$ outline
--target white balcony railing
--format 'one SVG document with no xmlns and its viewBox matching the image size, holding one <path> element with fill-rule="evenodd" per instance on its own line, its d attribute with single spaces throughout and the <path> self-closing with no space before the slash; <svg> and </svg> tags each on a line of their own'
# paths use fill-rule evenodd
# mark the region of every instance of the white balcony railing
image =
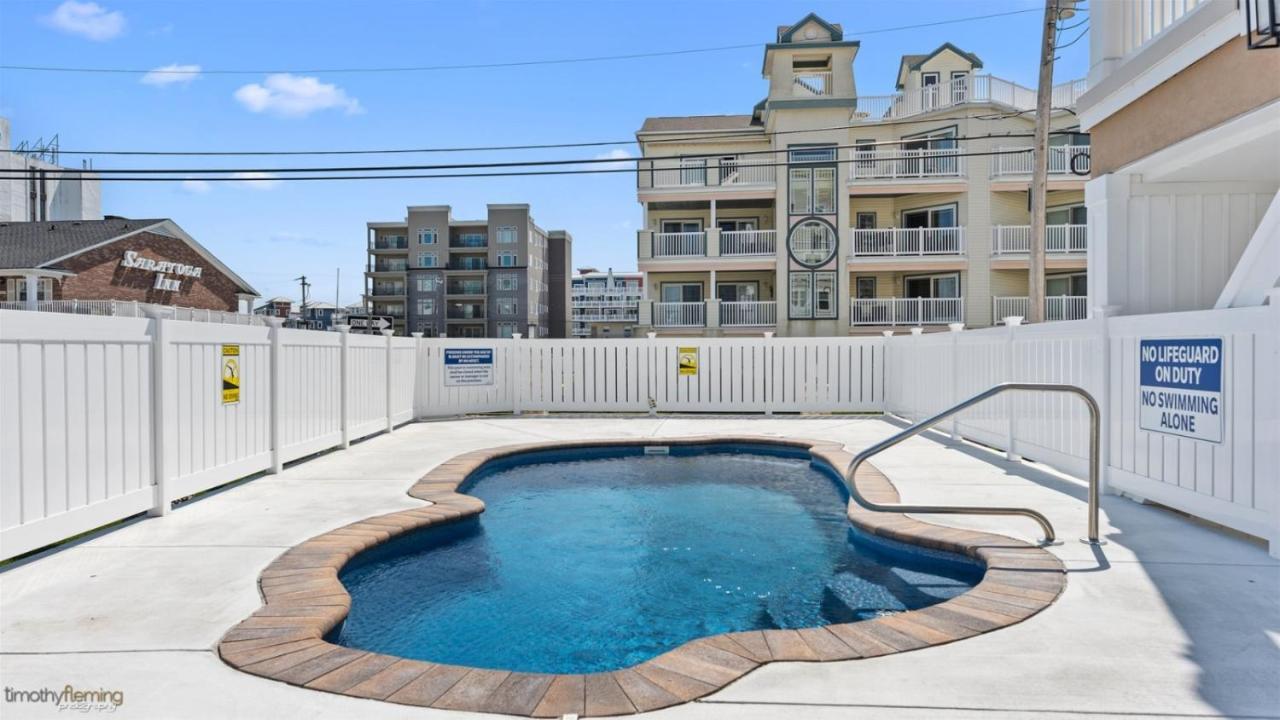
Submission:
<svg viewBox="0 0 1280 720">
<path fill-rule="evenodd" d="M 854 257 L 876 257 L 942 255 L 959 255 L 964 253 L 964 240 L 963 227 L 943 227 L 939 228 L 900 228 L 852 229 L 852 252 Z"/>
<path fill-rule="evenodd" d="M 744 230 L 740 231 L 722 231 L 720 235 L 720 255 L 728 256 L 774 255 L 776 251 L 776 230 Z"/>
<path fill-rule="evenodd" d="M 1019 110 L 1034 110 L 1036 106 L 1036 90 L 1004 79 L 988 75 L 974 75 L 891 95 L 857 97 L 853 121 L 870 122 L 893 120 L 970 103 L 991 103 Z M 1052 92 L 1052 107 L 1057 108 L 1072 108 L 1087 88 L 1087 82 L 1082 79 L 1065 82 L 1054 86 Z"/>
<path fill-rule="evenodd" d="M 1074 320 L 1085 319 L 1087 315 L 1087 296 L 1050 296 L 1045 298 L 1045 321 Z M 1029 312 L 1029 298 L 1024 296 L 998 296 L 992 298 L 993 306 L 993 318 L 996 323 L 1001 323 L 1006 317 L 1026 317 Z"/>
<path fill-rule="evenodd" d="M 705 302 L 698 301 L 696 302 L 657 302 L 653 304 L 653 321 L 655 326 L 664 327 L 701 327 L 705 325 Z"/>
<path fill-rule="evenodd" d="M 142 318 L 148 316 L 146 310 L 153 309 L 167 312 L 169 317 L 179 320 L 245 325 L 264 325 L 262 316 L 244 313 L 152 304 L 133 301 L 95 300 L 54 300 L 37 302 L 36 311 L 76 314 Z M 0 310 L 27 310 L 26 301 L 0 302 Z"/>
<path fill-rule="evenodd" d="M 877 298 L 875 299 L 851 299 L 850 325 L 918 325 L 963 322 L 963 298 Z"/>
<path fill-rule="evenodd" d="M 1045 238 L 1047 254 L 1082 254 L 1087 252 L 1087 238 L 1088 234 L 1086 225 L 1047 225 Z M 1031 229 L 1029 225 L 1012 226 L 998 225 L 993 228 L 993 255 L 1029 255 Z"/>
<path fill-rule="evenodd" d="M 850 174 L 851 180 L 888 180 L 962 177 L 964 173 L 964 160 L 958 148 L 939 149 L 883 150 L 855 150 L 851 152 Z"/>
<path fill-rule="evenodd" d="M 706 157 L 660 157 L 642 160 L 637 179 L 640 188 L 686 188 L 770 186 L 775 184 L 776 166 L 780 161 L 771 153 L 746 155 Z"/>
<path fill-rule="evenodd" d="M 813 72 L 794 73 L 792 77 L 792 94 L 796 97 L 814 97 L 831 95 L 833 91 L 833 76 L 831 71 L 817 71 Z"/>
<path fill-rule="evenodd" d="M 1090 170 L 1090 145 L 1062 145 L 1049 147 L 1048 170 L 1050 175 L 1087 177 Z M 991 156 L 992 177 L 1013 176 L 1029 176 L 1033 173 L 1034 160 L 1033 153 L 1027 148 L 1001 146 L 996 151 L 1005 153 Z M 1024 152 L 1009 153 L 1014 150 L 1027 150 Z"/>
<path fill-rule="evenodd" d="M 772 326 L 776 324 L 776 301 L 747 301 L 727 302 L 721 301 L 720 306 L 720 325 L 724 327 L 763 326 Z"/>
<path fill-rule="evenodd" d="M 653 233 L 653 257 L 681 257 L 702 256 L 706 255 L 706 232 L 697 232 Z"/>
</svg>

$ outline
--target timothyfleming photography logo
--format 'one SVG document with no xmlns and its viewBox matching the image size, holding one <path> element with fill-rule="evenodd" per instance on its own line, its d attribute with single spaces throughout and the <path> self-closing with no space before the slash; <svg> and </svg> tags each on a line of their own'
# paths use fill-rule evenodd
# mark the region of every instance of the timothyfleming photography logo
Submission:
<svg viewBox="0 0 1280 720">
<path fill-rule="evenodd" d="M 109 690 L 104 688 L 81 690 L 68 684 L 61 689 L 42 688 L 35 690 L 23 690 L 5 686 L 4 691 L 4 703 L 54 704 L 59 710 L 86 712 L 93 711 L 113 712 L 124 703 L 124 693 L 120 690 Z"/>
</svg>

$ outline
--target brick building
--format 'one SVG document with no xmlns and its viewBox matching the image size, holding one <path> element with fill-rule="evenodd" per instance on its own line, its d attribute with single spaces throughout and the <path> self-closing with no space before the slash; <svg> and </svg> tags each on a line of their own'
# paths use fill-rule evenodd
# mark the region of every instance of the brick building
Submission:
<svg viewBox="0 0 1280 720">
<path fill-rule="evenodd" d="M 234 312 L 248 312 L 259 293 L 170 219 L 130 219 L 110 216 L 102 220 L 27 222 L 0 222 L 0 301 L 6 306 L 36 309 L 39 302 L 68 300 L 87 301 L 126 301 Z M 33 295 L 27 289 L 38 288 Z"/>
</svg>

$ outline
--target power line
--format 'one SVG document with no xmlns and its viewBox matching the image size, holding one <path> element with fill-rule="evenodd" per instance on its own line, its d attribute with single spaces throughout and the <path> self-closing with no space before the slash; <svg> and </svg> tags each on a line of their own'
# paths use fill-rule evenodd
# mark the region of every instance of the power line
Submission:
<svg viewBox="0 0 1280 720">
<path fill-rule="evenodd" d="M 253 174 L 361 172 L 375 172 L 476 169 L 574 165 L 612 164 L 665 158 L 659 157 L 636 158 L 581 158 L 470 163 L 309 167 L 158 168 L 123 168 L 69 169 L 60 172 L 71 175 L 84 174 L 107 175 L 188 175 L 205 173 L 222 174 Z M 873 147 L 925 141 L 930 138 L 910 138 L 885 141 L 873 141 L 847 144 L 822 145 L 821 149 L 837 150 Z M 978 140 L 1033 137 L 1033 133 L 1009 133 L 977 136 L 941 136 L 932 139 L 965 142 Z M 787 149 L 740 150 L 734 153 L 736 157 L 770 155 L 788 152 Z M 706 156 L 687 154 L 678 157 L 689 159 L 715 157 L 716 153 Z M 753 164 L 752 167 L 763 167 L 767 164 Z M 1059 131 L 1055 134 L 1069 134 L 1069 131 Z"/>
<path fill-rule="evenodd" d="M 602 169 L 538 170 L 477 173 L 396 174 L 382 175 L 332 175 L 265 177 L 239 177 L 232 175 L 219 175 L 203 177 L 179 176 L 168 177 L 110 176 L 99 179 L 105 182 L 181 182 L 188 181 L 249 183 L 260 182 L 312 181 L 335 180 L 377 180 L 488 177 L 509 177 L 629 173 L 636 174 L 664 170 L 645 168 L 608 168 Z M 1014 148 L 1004 150 L 956 153 L 927 157 L 886 158 L 879 161 L 927 163 L 944 163 L 952 158 L 1015 155 L 1031 152 L 1033 148 Z M 841 165 L 851 163 L 875 163 L 875 159 L 854 158 L 838 159 L 811 165 Z M 21 171 L 0 171 L 0 179 L 23 179 L 29 177 Z M 752 165 L 752 167 L 794 167 L 792 163 L 781 162 Z M 613 160 L 608 162 L 626 162 Z"/>
<path fill-rule="evenodd" d="M 401 148 L 322 150 L 208 151 L 97 150 L 59 150 L 60 154 L 107 156 L 164 156 L 187 157 L 256 156 L 322 156 L 439 153 L 581 148 L 637 144 L 635 139 L 611 141 L 594 141 L 514 145 L 464 146 L 425 148 Z M 767 131 L 744 138 L 742 131 L 715 131 L 693 135 L 648 139 L 643 142 L 647 145 L 694 142 L 721 139 L 751 139 L 761 137 L 857 129 L 866 129 L 900 125 L 939 123 L 960 120 L 996 121 L 1021 116 L 1034 111 L 1020 110 L 1001 113 L 989 113 L 941 118 L 920 118 L 787 130 Z M 17 154 L 22 151 L 14 149 L 0 149 L 0 151 Z M 892 144 L 897 141 L 886 141 L 878 144 Z M 1053 108 L 1067 112 L 1069 108 Z"/>
<path fill-rule="evenodd" d="M 216 75 L 307 74 L 340 74 L 430 72 L 557 65 L 639 59 L 709 53 L 761 47 L 759 42 L 747 44 L 597 56 L 484 63 L 394 67 L 271 69 L 210 69 L 190 70 L 172 69 L 104 68 L 20 65 L 0 65 L 0 70 L 71 73 L 121 74 Z M 996 13 L 901 26 L 875 29 L 846 34 L 850 37 L 857 37 L 975 21 L 1035 12 L 1034 8 Z"/>
</svg>

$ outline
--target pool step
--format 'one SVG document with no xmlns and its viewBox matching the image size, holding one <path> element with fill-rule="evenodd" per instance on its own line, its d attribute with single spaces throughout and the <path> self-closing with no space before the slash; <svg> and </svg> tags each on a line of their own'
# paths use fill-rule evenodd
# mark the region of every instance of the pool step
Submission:
<svg viewBox="0 0 1280 720">
<path fill-rule="evenodd" d="M 644 455 L 669 455 L 670 451 L 670 446 L 644 446 Z"/>
</svg>

